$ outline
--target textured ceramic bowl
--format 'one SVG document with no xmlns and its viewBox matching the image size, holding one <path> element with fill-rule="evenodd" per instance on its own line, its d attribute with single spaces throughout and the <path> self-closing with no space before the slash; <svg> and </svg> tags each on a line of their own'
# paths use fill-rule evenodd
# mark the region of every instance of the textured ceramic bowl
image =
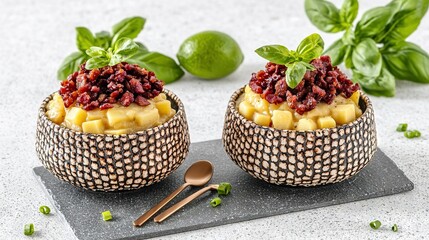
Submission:
<svg viewBox="0 0 429 240">
<path fill-rule="evenodd" d="M 333 128 L 308 131 L 280 130 L 269 127 L 260 126 L 244 118 L 238 111 L 236 107 L 236 101 L 245 89 L 241 88 L 232 95 L 227 107 L 223 132 L 223 144 L 227 153 L 236 164 L 254 177 L 274 184 L 296 186 L 312 186 L 339 182 L 354 176 L 370 162 L 377 148 L 376 131 L 373 108 L 369 99 L 366 95 L 362 94 L 359 101 L 363 114 L 353 122 Z"/>
<path fill-rule="evenodd" d="M 45 99 L 39 110 L 36 135 L 36 152 L 44 167 L 58 178 L 75 186 L 95 191 L 106 191 L 129 190 L 137 189 L 161 181 L 181 165 L 187 155 L 190 143 L 188 127 L 183 104 L 175 94 L 167 90 L 163 90 L 177 112 L 170 120 L 161 125 L 147 130 L 129 134 L 118 135 L 92 134 L 75 131 L 56 124 L 46 117 L 46 104 L 52 99 L 52 95 Z"/>
</svg>

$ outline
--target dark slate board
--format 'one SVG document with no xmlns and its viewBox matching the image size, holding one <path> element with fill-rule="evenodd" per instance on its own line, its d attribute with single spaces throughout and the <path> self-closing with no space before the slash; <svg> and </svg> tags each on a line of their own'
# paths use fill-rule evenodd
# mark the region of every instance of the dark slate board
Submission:
<svg viewBox="0 0 429 240">
<path fill-rule="evenodd" d="M 236 166 L 227 156 L 219 139 L 205 142 L 191 144 L 189 156 L 179 169 L 162 182 L 140 190 L 117 193 L 100 193 L 81 190 L 58 180 L 42 167 L 33 168 L 35 175 L 49 194 L 58 212 L 63 216 L 79 239 L 142 239 L 243 221 L 316 208 L 362 200 L 405 192 L 413 189 L 413 184 L 395 164 L 379 149 L 372 162 L 355 177 L 340 183 L 323 186 L 306 188 L 302 187 L 290 187 L 271 185 L 260 180 L 255 179 Z M 194 162 L 200 159 L 208 159 L 214 164 L 215 173 L 211 182 L 216 183 L 224 181 L 230 182 L 233 187 L 233 192 L 224 198 L 221 207 L 213 208 L 209 206 L 210 199 L 216 196 L 215 192 L 207 193 L 195 201 L 186 206 L 161 224 L 157 224 L 150 220 L 141 228 L 133 227 L 132 222 L 144 212 L 149 209 L 183 183 L 183 176 L 186 169 Z M 189 188 L 184 191 L 164 209 L 195 191 L 198 188 Z M 102 221 L 100 212 L 110 210 L 115 220 L 108 222 Z"/>
</svg>

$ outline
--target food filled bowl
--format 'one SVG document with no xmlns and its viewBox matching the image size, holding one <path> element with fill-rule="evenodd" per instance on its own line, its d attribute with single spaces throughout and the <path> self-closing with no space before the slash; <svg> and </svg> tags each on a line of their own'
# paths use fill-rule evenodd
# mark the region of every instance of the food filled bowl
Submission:
<svg viewBox="0 0 429 240">
<path fill-rule="evenodd" d="M 266 65 L 266 70 L 253 74 L 249 85 L 238 90 L 231 97 L 227 107 L 223 132 L 223 145 L 230 158 L 242 169 L 254 177 L 274 184 L 296 186 L 312 186 L 339 182 L 354 176 L 370 162 L 377 148 L 376 131 L 373 108 L 369 98 L 355 87 L 351 81 L 345 78 L 338 68 L 331 65 L 329 57 L 324 56 L 311 62 L 315 66 L 315 70 L 307 72 L 302 82 L 293 90 L 284 87 L 285 67 L 270 63 Z M 338 86 L 343 85 L 343 89 L 337 88 L 341 93 L 329 97 L 317 82 L 322 80 L 321 75 Z M 321 101 L 316 105 L 311 105 L 314 99 L 325 99 L 328 103 Z M 325 89 L 332 89 L 328 83 Z M 318 96 L 318 92 L 325 97 Z"/>
<path fill-rule="evenodd" d="M 58 178 L 75 186 L 95 191 L 106 191 L 129 190 L 137 189 L 163 180 L 181 165 L 187 155 L 190 142 L 187 122 L 184 107 L 180 100 L 173 92 L 163 89 L 152 73 L 133 65 L 124 63 L 116 66 L 96 70 L 97 77 L 89 77 L 95 70 L 87 70 L 82 67 L 79 72 L 63 82 L 61 90 L 47 97 L 42 104 L 39 110 L 36 135 L 36 152 L 44 167 Z M 130 77 L 131 81 L 116 78 L 118 71 Z M 100 88 L 100 92 L 94 93 L 91 84 Z M 122 89 L 120 95 L 112 94 L 115 89 Z M 99 96 L 107 93 L 109 100 Z M 140 85 L 146 85 L 145 90 L 140 89 Z M 82 97 L 87 92 L 91 98 Z M 104 77 L 102 71 L 108 71 Z M 115 103 L 114 98 L 118 99 Z"/>
</svg>

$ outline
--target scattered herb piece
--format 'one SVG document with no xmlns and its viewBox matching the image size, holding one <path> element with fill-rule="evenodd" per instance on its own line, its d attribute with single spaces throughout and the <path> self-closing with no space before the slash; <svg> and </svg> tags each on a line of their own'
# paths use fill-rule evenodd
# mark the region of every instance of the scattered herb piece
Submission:
<svg viewBox="0 0 429 240">
<path fill-rule="evenodd" d="M 24 235 L 29 236 L 33 234 L 34 232 L 34 224 L 32 223 L 28 224 L 25 224 L 24 227 Z"/>
<path fill-rule="evenodd" d="M 219 184 L 219 186 L 217 190 L 219 195 L 229 195 L 229 192 L 230 194 L 232 188 L 231 184 L 226 182 L 223 182 Z"/>
<path fill-rule="evenodd" d="M 51 211 L 49 207 L 47 206 L 40 206 L 39 209 L 40 213 L 47 215 L 50 214 L 50 210 Z"/>
<path fill-rule="evenodd" d="M 408 124 L 406 123 L 402 123 L 400 124 L 399 124 L 396 130 L 396 131 L 401 132 L 405 132 L 407 130 Z"/>
<path fill-rule="evenodd" d="M 112 216 L 110 211 L 106 211 L 102 212 L 102 217 L 104 221 L 107 221 L 112 220 Z"/>
<path fill-rule="evenodd" d="M 286 81 L 288 86 L 293 89 L 300 83 L 304 76 L 307 70 L 314 70 L 314 67 L 310 63 L 312 59 L 318 58 L 322 54 L 324 47 L 324 42 L 320 35 L 316 33 L 310 35 L 303 39 L 295 51 L 294 50 L 290 50 L 284 46 L 280 45 L 269 45 L 261 47 L 255 50 L 258 55 L 276 64 L 284 65 L 287 67 L 286 74 Z"/>
<path fill-rule="evenodd" d="M 210 205 L 213 207 L 216 207 L 221 204 L 222 200 L 218 197 L 217 197 L 215 198 L 214 198 L 210 201 Z"/>
<path fill-rule="evenodd" d="M 381 225 L 381 222 L 379 220 L 375 220 L 375 221 L 370 222 L 370 227 L 375 230 L 379 229 Z"/>
<path fill-rule="evenodd" d="M 429 54 L 417 45 L 406 41 L 407 37 L 417 29 L 429 6 L 429 0 L 392 0 L 388 5 L 373 8 L 364 13 L 354 27 L 353 23 L 358 13 L 358 0 L 344 0 L 342 7 L 338 9 L 334 4 L 327 0 L 305 0 L 305 11 L 311 22 L 319 29 L 325 32 L 332 33 L 344 31 L 343 37 L 332 44 L 324 53 L 330 56 L 334 65 L 344 62 L 346 67 L 352 70 L 354 82 L 359 82 L 364 91 L 373 95 L 391 97 L 395 95 L 396 86 L 395 79 L 406 80 L 423 83 L 429 83 Z"/>
<path fill-rule="evenodd" d="M 139 35 L 143 28 L 146 20 L 140 17 L 132 17 L 124 19 L 112 27 L 112 34 L 106 31 L 102 31 L 94 34 L 86 27 L 76 27 L 76 46 L 79 51 L 71 54 L 65 58 L 57 72 L 57 76 L 58 80 L 65 80 L 69 75 L 78 70 L 80 65 L 86 61 L 86 68 L 91 69 L 103 67 L 108 65 L 112 66 L 120 62 L 125 61 L 133 64 L 137 64 L 141 67 L 154 72 L 158 79 L 163 80 L 166 84 L 180 79 L 184 74 L 184 72 L 174 59 L 157 52 L 149 52 L 147 48 L 141 43 L 133 40 Z"/>
<path fill-rule="evenodd" d="M 405 137 L 410 139 L 415 137 L 415 132 L 413 131 L 408 131 L 404 132 L 404 135 Z"/>
<path fill-rule="evenodd" d="M 395 223 L 392 227 L 392 231 L 394 232 L 398 232 L 398 225 L 396 224 Z"/>
<path fill-rule="evenodd" d="M 414 136 L 416 137 L 420 137 L 421 136 L 421 132 L 417 130 L 412 131 L 414 132 Z"/>
</svg>

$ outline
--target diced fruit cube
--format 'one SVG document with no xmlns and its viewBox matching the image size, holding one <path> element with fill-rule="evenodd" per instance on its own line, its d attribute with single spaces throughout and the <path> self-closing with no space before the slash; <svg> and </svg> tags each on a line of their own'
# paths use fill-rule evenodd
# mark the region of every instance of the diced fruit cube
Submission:
<svg viewBox="0 0 429 240">
<path fill-rule="evenodd" d="M 133 130 L 129 129 L 107 129 L 109 130 L 105 130 L 104 133 L 107 134 L 118 135 L 130 133 Z"/>
<path fill-rule="evenodd" d="M 287 130 L 292 129 L 294 124 L 293 117 L 292 113 L 288 111 L 279 110 L 275 110 L 274 109 L 272 118 L 273 127 L 277 129 Z"/>
<path fill-rule="evenodd" d="M 49 102 L 47 106 L 47 110 L 46 114 L 50 120 L 58 124 L 61 124 L 64 120 L 64 118 L 66 114 L 65 110 L 64 103 L 61 96 L 59 94 L 55 94 L 53 97 L 53 99 Z"/>
<path fill-rule="evenodd" d="M 305 116 L 307 118 L 311 118 L 313 119 L 318 117 L 329 116 L 330 112 L 329 107 L 329 105 L 325 103 L 318 103 L 316 107 L 312 110 L 306 113 Z"/>
<path fill-rule="evenodd" d="M 171 102 L 168 100 L 161 100 L 163 101 L 156 102 L 155 105 L 159 112 L 159 114 L 164 115 L 169 115 L 171 111 Z"/>
<path fill-rule="evenodd" d="M 319 128 L 331 128 L 336 127 L 336 123 L 334 119 L 332 117 L 328 116 L 324 117 L 322 117 L 318 118 L 317 123 Z"/>
<path fill-rule="evenodd" d="M 257 124 L 263 126 L 269 126 L 271 121 L 271 119 L 269 115 L 266 115 L 256 112 L 253 117 L 253 121 Z"/>
<path fill-rule="evenodd" d="M 160 118 L 157 107 L 146 111 L 143 111 L 136 113 L 135 118 L 136 123 L 141 127 L 144 128 L 149 128 L 157 124 Z"/>
<path fill-rule="evenodd" d="M 166 100 L 166 96 L 165 93 L 160 93 L 159 95 L 153 98 L 153 101 L 158 102 L 164 100 Z"/>
<path fill-rule="evenodd" d="M 87 111 L 87 121 L 97 120 L 106 118 L 106 116 L 107 110 L 95 109 L 93 110 Z"/>
<path fill-rule="evenodd" d="M 338 105 L 334 108 L 332 110 L 332 116 L 337 123 L 340 124 L 344 124 L 354 121 L 356 116 L 354 104 L 346 104 L 344 105 Z"/>
<path fill-rule="evenodd" d="M 74 125 L 81 127 L 82 124 L 85 120 L 86 122 L 87 115 L 87 111 L 84 110 L 78 107 L 73 107 L 67 112 L 65 120 Z"/>
<path fill-rule="evenodd" d="M 350 98 L 356 105 L 359 105 L 360 92 L 359 91 L 355 91 L 357 92 L 354 92 Z"/>
<path fill-rule="evenodd" d="M 253 114 L 255 113 L 255 109 L 249 102 L 245 101 L 244 101 L 239 104 L 239 113 L 245 117 L 246 119 L 251 120 L 253 119 Z"/>
<path fill-rule="evenodd" d="M 107 117 L 109 126 L 113 127 L 116 124 L 120 122 L 127 121 L 131 120 L 130 119 L 125 108 L 111 108 L 107 110 Z"/>
<path fill-rule="evenodd" d="M 252 105 L 253 105 L 257 112 L 269 114 L 269 102 L 261 97 L 260 94 L 254 93 L 254 92 L 250 90 L 250 92 L 246 92 L 245 97 L 244 95 L 244 100 L 248 102 Z"/>
<path fill-rule="evenodd" d="M 299 120 L 297 124 L 296 130 L 304 131 L 307 130 L 313 130 L 317 129 L 317 125 L 315 121 L 311 119 L 303 118 Z"/>
<path fill-rule="evenodd" d="M 84 122 L 82 124 L 82 128 L 83 132 L 89 133 L 100 134 L 104 133 L 104 125 L 102 120 L 100 118 L 99 120 L 95 120 Z"/>
</svg>

